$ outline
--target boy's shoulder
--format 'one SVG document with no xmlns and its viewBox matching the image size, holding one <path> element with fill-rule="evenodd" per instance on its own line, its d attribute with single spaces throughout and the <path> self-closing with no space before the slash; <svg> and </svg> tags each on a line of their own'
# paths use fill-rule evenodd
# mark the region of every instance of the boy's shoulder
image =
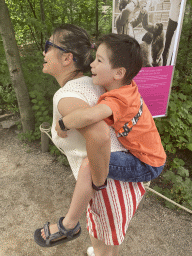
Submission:
<svg viewBox="0 0 192 256">
<path fill-rule="evenodd" d="M 132 80 L 132 82 L 130 84 L 121 86 L 121 87 L 108 91 L 102 95 L 100 96 L 102 97 L 106 97 L 115 96 L 117 98 L 119 96 L 125 97 L 133 95 L 138 94 L 138 87 L 136 83 Z"/>
<path fill-rule="evenodd" d="M 100 103 L 103 99 L 106 103 L 106 101 L 115 102 L 118 104 L 122 104 L 127 106 L 125 107 L 131 107 L 133 104 L 136 105 L 140 104 L 140 98 L 141 96 L 138 90 L 138 88 L 135 82 L 132 83 L 121 87 L 120 88 L 109 91 L 100 96 L 98 103 Z"/>
</svg>

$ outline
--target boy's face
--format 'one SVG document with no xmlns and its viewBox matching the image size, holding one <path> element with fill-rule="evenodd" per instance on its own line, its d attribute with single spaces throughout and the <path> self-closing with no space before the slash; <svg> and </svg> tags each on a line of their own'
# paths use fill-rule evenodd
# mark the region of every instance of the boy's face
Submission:
<svg viewBox="0 0 192 256">
<path fill-rule="evenodd" d="M 100 44 L 96 53 L 96 59 L 91 64 L 91 69 L 93 82 L 95 85 L 99 85 L 105 87 L 106 89 L 114 83 L 114 77 L 116 70 L 114 69 L 112 69 L 109 58 L 111 51 L 107 48 L 105 44 Z"/>
</svg>

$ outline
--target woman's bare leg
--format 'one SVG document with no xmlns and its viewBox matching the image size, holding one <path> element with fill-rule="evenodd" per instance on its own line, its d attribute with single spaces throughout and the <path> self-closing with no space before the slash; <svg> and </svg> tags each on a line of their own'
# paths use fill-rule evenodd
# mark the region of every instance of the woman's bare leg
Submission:
<svg viewBox="0 0 192 256">
<path fill-rule="evenodd" d="M 90 235 L 91 242 L 94 249 L 95 256 L 118 256 L 119 254 L 119 246 L 117 245 L 113 246 L 115 245 L 107 245 L 103 242 L 97 239 Z"/>
</svg>

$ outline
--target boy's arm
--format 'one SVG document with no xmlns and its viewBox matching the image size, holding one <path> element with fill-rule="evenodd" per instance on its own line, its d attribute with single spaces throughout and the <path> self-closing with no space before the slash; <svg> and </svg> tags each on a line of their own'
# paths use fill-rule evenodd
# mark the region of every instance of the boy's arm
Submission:
<svg viewBox="0 0 192 256">
<path fill-rule="evenodd" d="M 112 115 L 112 111 L 111 108 L 104 104 L 99 104 L 95 106 L 88 108 L 81 108 L 72 112 L 69 114 L 63 117 L 63 121 L 65 125 L 66 128 L 68 129 L 77 128 L 75 129 L 82 128 L 83 128 L 98 122 Z"/>
<path fill-rule="evenodd" d="M 93 183 L 97 186 L 103 185 L 107 177 L 109 170 L 109 164 L 111 151 L 111 147 L 110 132 L 109 127 L 103 120 L 94 124 L 77 130 L 82 134 L 86 141 L 86 145 L 87 153 L 91 170 L 91 174 Z M 82 100 L 75 98 L 64 98 L 59 101 L 58 108 L 60 114 L 64 117 L 79 109 L 81 113 L 82 109 L 90 109 L 88 104 Z"/>
</svg>

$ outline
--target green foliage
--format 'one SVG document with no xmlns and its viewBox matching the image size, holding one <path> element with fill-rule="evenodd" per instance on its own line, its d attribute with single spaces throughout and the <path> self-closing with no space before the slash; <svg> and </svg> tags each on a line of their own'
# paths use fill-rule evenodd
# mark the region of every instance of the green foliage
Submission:
<svg viewBox="0 0 192 256">
<path fill-rule="evenodd" d="M 165 150 L 172 153 L 176 153 L 176 148 L 183 149 L 187 148 L 191 151 L 192 135 L 192 130 L 189 128 L 192 127 L 192 89 L 191 84 L 188 85 L 188 88 L 186 82 L 185 84 L 181 84 L 183 91 L 179 91 L 173 90 L 172 91 L 170 98 L 168 110 L 168 114 L 166 118 L 161 118 L 155 121 L 156 125 L 161 136 L 163 146 L 164 146 Z M 186 90 L 183 88 L 186 87 Z"/>
<path fill-rule="evenodd" d="M 35 130 L 33 131 L 29 131 L 25 133 L 20 134 L 20 138 L 23 139 L 30 141 L 30 142 L 36 140 L 40 139 L 41 135 L 40 129 L 40 125 L 44 122 L 46 122 L 50 123 L 51 126 L 52 122 L 52 98 L 52 94 L 51 97 L 48 93 L 49 87 L 44 90 L 43 91 L 41 87 L 37 89 L 34 89 L 31 91 L 29 93 L 31 100 L 32 106 L 33 104 L 32 108 L 34 112 L 35 118 Z"/>
<path fill-rule="evenodd" d="M 99 35 L 111 33 L 112 29 L 112 1 L 108 1 L 108 3 L 104 4 L 102 1 L 100 4 L 100 12 L 103 14 L 100 14 L 99 21 Z"/>
<path fill-rule="evenodd" d="M 191 31 L 192 23 L 192 5 L 190 6 L 189 4 L 186 6 L 186 10 L 184 18 L 183 23 L 180 41 L 178 53 L 177 58 L 176 69 L 178 70 L 180 78 L 180 80 L 179 82 L 183 80 L 185 81 L 185 77 L 187 76 L 191 77 L 190 76 L 192 72 L 192 64 L 191 66 L 192 58 L 192 29 Z M 188 4 L 189 2 L 189 1 L 187 2 Z"/>
<path fill-rule="evenodd" d="M 182 165 L 184 165 L 184 162 L 180 159 L 177 158 L 172 161 L 174 162 L 172 168 L 164 173 L 162 176 L 163 176 L 163 182 L 166 186 L 166 188 L 161 188 L 157 186 L 154 186 L 154 189 L 158 192 L 162 194 L 171 199 L 179 204 L 184 206 L 190 209 L 192 209 L 192 181 L 189 176 L 189 170 L 185 169 Z M 165 201 L 165 205 L 170 208 L 171 208 L 173 209 L 177 207 L 171 203 L 167 201 Z M 177 167 L 177 171 L 172 170 L 170 170 L 175 168 L 176 165 Z"/>
<path fill-rule="evenodd" d="M 59 156 L 61 153 L 59 149 L 52 143 L 50 143 L 49 146 L 49 151 L 52 155 Z"/>
<path fill-rule="evenodd" d="M 192 32 L 191 28 L 192 24 L 192 7 L 187 6 L 183 24 L 180 42 L 177 58 L 176 68 L 175 70 L 172 88 L 169 104 L 168 110 L 168 114 L 166 118 L 161 118 L 155 121 L 157 127 L 161 136 L 163 145 L 166 151 L 170 152 L 175 153 L 177 149 L 188 149 L 192 151 L 192 91 Z"/>
<path fill-rule="evenodd" d="M 45 122 L 52 123 L 52 102 L 49 101 L 51 100 L 46 99 L 46 92 L 44 91 L 38 90 L 34 90 L 29 93 L 31 98 L 33 99 L 31 101 L 33 104 L 32 110 L 33 108 L 35 115 L 35 130 L 33 133 L 34 139 L 39 139 L 40 137 L 40 132 L 39 128 L 42 123 Z"/>
<path fill-rule="evenodd" d="M 60 163 L 66 166 L 69 166 L 69 163 L 66 156 L 62 154 L 58 148 L 52 143 L 50 143 L 49 146 L 49 150 L 50 154 L 55 156 Z"/>
<path fill-rule="evenodd" d="M 91 36 L 95 36 L 97 34 L 96 29 L 96 1 L 92 0 L 86 1 L 88 0 L 58 0 L 50 1 L 52 0 L 43 1 L 43 5 L 41 5 L 40 1 L 22 0 L 24 1 L 14 0 L 6 0 L 9 10 L 10 15 L 14 29 L 16 32 L 16 38 L 18 45 L 22 45 L 34 42 L 38 50 L 43 50 L 45 40 L 50 36 L 54 28 L 63 23 L 68 23 L 75 24 L 87 30 Z M 102 1 L 98 0 L 98 18 L 99 34 L 103 33 L 107 33 L 111 32 L 111 28 L 112 24 L 111 19 L 112 11 L 111 13 L 112 1 L 110 0 Z M 105 14 L 102 10 L 102 5 L 111 6 Z"/>
<path fill-rule="evenodd" d="M 192 24 L 192 8 L 187 6 L 184 20 L 182 30 L 179 48 L 177 58 L 177 62 L 173 82 L 172 90 L 170 98 L 167 117 L 156 119 L 155 122 L 161 136 L 164 147 L 167 152 L 176 153 L 177 149 L 187 149 L 192 151 L 192 75 L 192 32 L 191 28 Z M 176 158 L 169 164 L 171 168 L 162 175 L 162 177 L 165 188 L 162 188 L 156 185 L 154 189 L 171 199 L 182 205 L 192 209 L 192 182 L 191 178 L 192 176 L 191 169 L 184 168 L 185 163 L 182 159 Z M 175 206 L 167 201 L 165 200 L 166 206 L 173 209 Z"/>
<path fill-rule="evenodd" d="M 15 113 L 19 112 L 18 107 L 17 101 L 15 93 L 10 84 L 8 85 L 1 85 L 0 83 L 0 109 L 7 110 L 13 113 Z"/>
</svg>

